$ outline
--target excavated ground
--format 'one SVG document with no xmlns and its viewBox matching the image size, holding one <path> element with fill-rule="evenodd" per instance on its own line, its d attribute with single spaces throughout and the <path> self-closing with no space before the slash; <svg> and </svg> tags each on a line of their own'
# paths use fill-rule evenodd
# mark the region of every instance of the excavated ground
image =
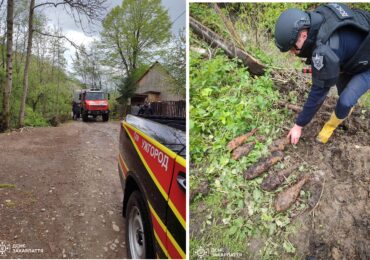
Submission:
<svg viewBox="0 0 370 260">
<path fill-rule="evenodd" d="M 370 174 L 370 149 L 369 110 L 357 107 L 352 114 L 334 134 L 327 144 L 320 144 L 315 141 L 317 134 L 328 119 L 335 106 L 336 97 L 329 97 L 311 123 L 304 128 L 303 135 L 296 149 L 289 147 L 286 152 L 296 162 L 305 163 L 310 166 L 310 173 L 314 176 L 314 180 L 309 183 L 303 188 L 311 192 L 310 207 L 307 211 L 295 218 L 301 227 L 298 232 L 291 237 L 302 256 L 309 256 L 313 259 L 370 259 Z"/>
<path fill-rule="evenodd" d="M 292 223 L 298 227 L 296 232 L 288 238 L 296 248 L 296 252 L 292 255 L 285 254 L 281 259 L 289 258 L 295 255 L 300 259 L 318 260 L 323 259 L 370 259 L 370 132 L 369 128 L 370 110 L 357 106 L 352 114 L 335 132 L 327 144 L 321 144 L 316 141 L 316 137 L 334 109 L 337 98 L 331 95 L 326 100 L 310 124 L 305 127 L 300 141 L 297 146 L 286 145 L 284 164 L 288 167 L 294 164 L 306 165 L 303 174 L 309 174 L 312 178 L 303 188 L 304 192 L 309 192 L 308 206 L 305 210 L 299 209 L 299 203 L 295 203 L 290 211 Z M 202 202 L 198 209 L 191 213 L 191 236 L 197 237 L 199 222 L 195 219 L 204 218 L 204 210 Z M 207 195 L 210 189 L 207 182 L 190 192 L 190 201 L 200 194 Z M 263 245 L 263 241 L 250 241 L 252 251 L 255 243 L 254 251 L 257 252 Z M 303 90 L 298 101 L 303 104 Z M 283 183 L 281 187 L 288 188 L 288 183 Z M 298 175 L 297 171 L 291 175 Z M 195 170 L 192 174 L 198 174 Z"/>
</svg>

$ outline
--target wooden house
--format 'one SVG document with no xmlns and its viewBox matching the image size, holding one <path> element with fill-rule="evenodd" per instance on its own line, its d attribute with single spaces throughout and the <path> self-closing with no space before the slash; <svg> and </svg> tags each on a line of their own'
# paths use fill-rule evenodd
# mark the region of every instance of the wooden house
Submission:
<svg viewBox="0 0 370 260">
<path fill-rule="evenodd" d="M 131 105 L 138 105 L 142 104 L 146 101 L 152 103 L 150 102 L 169 101 L 176 101 L 185 100 L 185 96 L 182 95 L 176 92 L 177 86 L 176 88 L 176 83 L 177 84 L 173 78 L 159 62 L 155 62 L 143 75 L 136 83 L 137 87 L 134 95 L 131 99 Z"/>
</svg>

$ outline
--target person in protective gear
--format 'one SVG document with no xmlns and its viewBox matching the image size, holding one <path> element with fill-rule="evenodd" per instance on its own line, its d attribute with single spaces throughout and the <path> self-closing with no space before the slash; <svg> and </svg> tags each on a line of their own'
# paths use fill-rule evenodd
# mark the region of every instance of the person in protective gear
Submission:
<svg viewBox="0 0 370 260">
<path fill-rule="evenodd" d="M 74 101 L 73 100 L 72 104 L 73 120 L 78 120 L 80 117 L 80 104 L 78 102 Z"/>
<path fill-rule="evenodd" d="M 318 135 L 317 140 L 322 143 L 326 143 L 338 126 L 350 113 L 360 97 L 370 89 L 370 13 L 359 9 L 351 9 L 344 4 L 331 3 L 320 6 L 313 11 L 305 12 L 294 8 L 284 11 L 277 20 L 275 28 L 275 42 L 280 51 L 285 52 L 289 51 L 300 57 L 307 58 L 306 63 L 312 66 L 312 86 L 302 111 L 298 116 L 294 125 L 289 132 L 288 136 L 293 144 L 297 144 L 300 138 L 303 127 L 309 123 L 324 101 L 331 87 L 336 85 L 339 97 L 335 110 Z"/>
</svg>

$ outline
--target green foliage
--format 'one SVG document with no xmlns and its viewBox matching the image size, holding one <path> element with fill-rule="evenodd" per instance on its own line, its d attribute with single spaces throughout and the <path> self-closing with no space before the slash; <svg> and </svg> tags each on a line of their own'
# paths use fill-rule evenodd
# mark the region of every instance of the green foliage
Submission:
<svg viewBox="0 0 370 260">
<path fill-rule="evenodd" d="M 136 84 L 137 82 L 147 70 L 148 66 L 144 65 L 132 71 L 127 77 L 119 79 L 118 86 L 118 90 L 120 94 L 119 101 L 121 104 L 126 105 L 129 98 L 130 98 L 134 95 L 136 88 Z"/>
<path fill-rule="evenodd" d="M 72 90 L 70 86 L 74 85 L 62 69 L 52 65 L 51 63 L 46 60 L 41 60 L 36 56 L 32 56 L 29 71 L 29 91 L 26 103 L 25 120 L 25 126 L 48 126 L 48 120 L 54 116 L 65 119 L 70 118 Z M 14 53 L 14 67 L 19 67 L 19 69 L 13 71 L 13 86 L 10 101 L 11 108 L 10 111 L 10 124 L 11 128 L 17 127 L 19 114 L 20 102 L 23 91 L 23 74 L 24 64 L 19 63 L 19 53 Z M 2 93 L 1 91 L 0 100 L 0 104 L 2 108 Z M 5 78 L 5 73 L 0 68 L 0 77 L 3 72 Z M 0 85 L 2 90 L 2 85 Z"/>
<path fill-rule="evenodd" d="M 200 21 L 206 26 L 216 32 L 222 35 L 227 35 L 225 34 L 224 33 L 224 29 L 222 20 L 220 18 L 210 6 L 210 4 L 202 3 L 196 3 L 198 4 L 191 3 L 189 7 L 191 16 Z"/>
<path fill-rule="evenodd" d="M 173 82 L 168 82 L 169 85 L 174 85 L 175 87 L 174 92 L 183 95 L 184 98 L 186 94 L 186 43 L 185 30 L 181 30 L 177 36 L 173 36 L 170 43 L 168 47 L 164 48 L 163 53 L 161 56 L 163 60 L 163 65 L 166 69 L 167 72 L 171 75 L 174 80 L 176 84 L 170 84 Z"/>
<path fill-rule="evenodd" d="M 101 47 L 106 50 L 106 59 L 111 67 L 119 67 L 130 74 L 132 70 L 137 68 L 140 64 L 145 62 L 153 56 L 153 50 L 165 44 L 170 37 L 171 22 L 168 13 L 163 7 L 160 0 L 124 0 L 121 6 L 114 7 L 111 11 L 105 18 L 103 22 L 103 30 L 101 34 L 102 40 Z"/>
<path fill-rule="evenodd" d="M 110 93 L 109 108 L 111 112 L 110 114 L 110 118 L 118 118 L 119 114 L 119 104 L 118 99 L 120 96 L 119 92 L 117 91 L 111 91 Z"/>
<path fill-rule="evenodd" d="M 240 135 L 258 127 L 259 133 L 268 138 L 268 143 L 277 137 L 286 117 L 282 111 L 275 108 L 274 103 L 280 99 L 278 91 L 274 88 L 272 80 L 268 75 L 254 78 L 243 67 L 239 67 L 236 60 L 231 61 L 225 56 L 219 54 L 209 60 L 201 60 L 197 54 L 190 52 L 190 142 L 191 160 L 194 172 L 201 172 L 201 175 L 191 175 L 190 189 L 195 189 L 204 178 L 211 183 L 211 193 L 201 201 L 196 201 L 192 206 L 194 210 L 199 207 L 199 203 L 205 203 L 208 210 L 200 229 L 203 235 L 192 239 L 196 246 L 190 254 L 194 255 L 198 244 L 206 243 L 213 248 L 227 248 L 232 252 L 243 252 L 248 255 L 270 257 L 277 256 L 279 252 L 295 253 L 292 245 L 287 243 L 274 249 L 271 245 L 266 242 L 259 252 L 248 252 L 249 248 L 245 242 L 254 239 L 264 240 L 268 236 L 272 242 L 282 241 L 290 223 L 289 217 L 285 214 L 276 215 L 271 205 L 274 197 L 274 193 L 266 193 L 260 189 L 261 178 L 247 183 L 243 177 L 243 170 L 257 161 L 259 157 L 267 153 L 267 145 L 256 141 L 255 149 L 248 156 L 236 161 L 230 160 L 230 154 L 226 147 L 227 143 L 236 136 Z M 200 239 L 197 244 L 196 239 Z"/>
<path fill-rule="evenodd" d="M 46 120 L 38 113 L 33 111 L 32 108 L 28 107 L 26 107 L 25 116 L 25 126 L 31 126 L 36 127 L 47 126 L 48 124 Z"/>
<path fill-rule="evenodd" d="M 208 248 L 227 248 L 228 252 L 243 252 L 243 257 L 261 259 L 278 259 L 285 255 L 291 257 L 297 253 L 294 246 L 286 237 L 295 229 L 286 213 L 276 214 L 273 208 L 274 193 L 265 192 L 260 189 L 261 177 L 247 182 L 243 177 L 243 171 L 256 162 L 261 156 L 266 155 L 268 151 L 267 146 L 271 141 L 281 135 L 281 130 L 287 120 L 286 111 L 277 109 L 275 105 L 281 98 L 268 72 L 262 77 L 252 77 L 245 68 L 239 66 L 237 60 L 230 60 L 219 50 L 211 59 L 205 60 L 196 53 L 190 52 L 190 157 L 193 173 L 190 177 L 190 189 L 196 189 L 205 180 L 210 183 L 210 191 L 206 197 L 197 197 L 191 206 L 191 212 L 199 213 L 199 208 L 205 207 L 202 218 L 190 223 L 198 234 L 191 237 L 191 258 L 197 257 L 196 251 L 200 246 Z M 226 147 L 227 143 L 235 137 L 251 130 L 259 127 L 259 133 L 267 138 L 267 143 L 261 143 L 253 138 L 256 142 L 255 148 L 248 156 L 236 161 L 230 159 L 230 154 Z M 251 44 L 248 40 L 248 51 L 265 63 L 274 66 L 275 62 L 274 55 L 266 52 L 266 45 Z M 200 20 L 210 22 L 214 19 L 208 12 L 214 12 L 208 5 L 196 4 L 190 4 L 190 10 L 198 13 Z M 252 10 L 254 4 L 236 4 L 239 11 L 245 5 L 249 5 Z M 233 13 L 233 17 L 238 21 L 240 13 Z M 251 247 L 252 240 L 257 246 Z M 260 26 L 255 30 L 262 30 Z M 289 66 L 296 66 L 293 62 Z"/>
<path fill-rule="evenodd" d="M 367 93 L 365 94 L 360 98 L 359 103 L 363 106 L 368 109 L 370 109 L 370 93 Z"/>
<path fill-rule="evenodd" d="M 273 205 L 276 193 L 263 191 L 260 187 L 262 177 L 247 182 L 243 176 L 244 171 L 252 165 L 262 156 L 268 153 L 267 145 L 279 136 L 289 120 L 291 125 L 291 115 L 284 110 L 276 109 L 275 103 L 282 98 L 275 88 L 269 71 L 260 77 L 251 76 L 246 69 L 239 66 L 236 60 L 230 60 L 219 49 L 207 59 L 194 52 L 190 52 L 190 123 L 190 157 L 191 163 L 190 190 L 198 190 L 206 181 L 209 185 L 205 196 L 201 191 L 190 205 L 191 216 L 195 218 L 190 220 L 191 259 L 199 258 L 197 249 L 205 249 L 208 253 L 215 249 L 222 249 L 228 252 L 242 252 L 242 259 L 298 259 L 302 257 L 296 248 L 295 241 L 290 240 L 290 235 L 295 232 L 299 221 L 291 222 L 290 211 L 276 214 Z M 303 10 L 316 8 L 318 3 L 222 3 L 220 6 L 236 25 L 236 29 L 245 43 L 245 49 L 270 67 L 280 67 L 294 71 L 302 67 L 298 59 L 279 53 L 273 42 L 273 32 L 276 20 L 280 13 L 290 7 L 296 7 Z M 252 152 L 247 156 L 234 161 L 226 147 L 227 143 L 235 137 L 250 131 L 256 127 L 260 128 L 258 133 L 266 137 L 268 141 L 261 143 L 252 136 L 256 144 Z M 211 4 L 190 3 L 190 13 L 203 23 L 228 39 L 232 38 L 226 31 L 224 26 L 215 13 Z M 302 200 L 294 210 L 301 212 L 307 209 L 308 192 L 300 191 Z M 288 101 L 294 103 L 300 102 L 298 89 L 286 92 Z M 361 103 L 369 107 L 369 93 L 361 98 Z M 275 169 L 284 169 L 284 163 L 276 164 Z M 198 44 L 202 42 L 193 37 L 189 42 Z M 294 176 L 290 176 L 287 180 L 289 184 L 294 181 Z M 361 110 L 362 116 L 366 116 L 366 110 Z M 281 192 L 282 187 L 275 192 Z M 295 81 L 294 76 L 289 79 Z"/>
<path fill-rule="evenodd" d="M 0 189 L 7 188 L 16 188 L 16 185 L 12 184 L 4 184 L 0 183 Z"/>
<path fill-rule="evenodd" d="M 218 151 L 224 151 L 227 142 L 239 134 L 244 133 L 258 126 L 260 129 L 261 134 L 271 134 L 275 132 L 283 117 L 278 110 L 273 107 L 273 103 L 279 98 L 279 94 L 273 87 L 272 79 L 267 76 L 254 79 L 248 73 L 245 68 L 238 67 L 237 62 L 231 62 L 224 56 L 218 55 L 213 59 L 206 61 L 201 61 L 191 52 L 190 67 L 190 77 L 191 81 L 190 88 L 190 122 L 191 138 L 190 142 L 191 148 L 191 157 L 194 162 L 204 160 L 204 155 L 207 150 Z"/>
</svg>

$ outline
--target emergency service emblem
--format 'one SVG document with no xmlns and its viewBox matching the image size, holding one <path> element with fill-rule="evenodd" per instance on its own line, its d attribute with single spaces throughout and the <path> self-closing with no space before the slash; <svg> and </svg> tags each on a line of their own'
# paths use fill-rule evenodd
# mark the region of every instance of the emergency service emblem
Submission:
<svg viewBox="0 0 370 260">
<path fill-rule="evenodd" d="M 318 70 L 322 69 L 324 67 L 323 60 L 323 56 L 320 55 L 320 57 L 316 52 L 316 55 L 312 57 L 313 66 Z"/>
</svg>

